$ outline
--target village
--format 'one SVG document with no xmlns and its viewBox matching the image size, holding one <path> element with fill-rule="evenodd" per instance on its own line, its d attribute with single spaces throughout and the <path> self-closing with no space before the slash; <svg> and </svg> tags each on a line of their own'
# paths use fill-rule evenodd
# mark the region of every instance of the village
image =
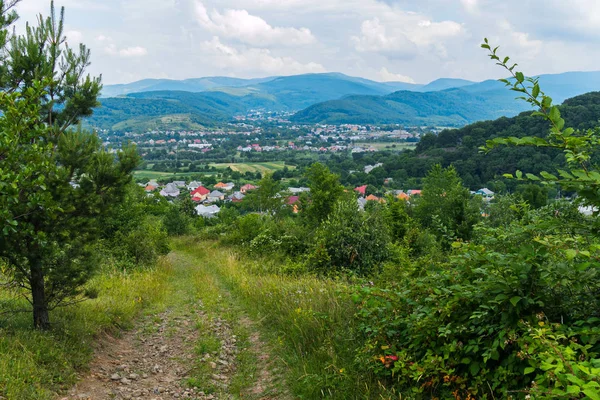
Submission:
<svg viewBox="0 0 600 400">
<path fill-rule="evenodd" d="M 182 199 L 189 196 L 196 205 L 195 210 L 197 215 L 204 218 L 215 218 L 221 210 L 221 206 L 228 203 L 242 203 L 249 193 L 259 189 L 259 186 L 248 183 L 242 185 L 236 190 L 235 182 L 219 182 L 212 186 L 212 190 L 204 186 L 202 182 L 196 181 L 174 181 L 161 185 L 155 179 L 141 185 L 149 196 L 159 195 L 169 200 Z M 382 196 L 367 193 L 368 185 L 362 185 L 353 189 L 357 196 L 357 210 L 364 211 L 368 202 L 376 202 L 385 203 L 388 196 L 409 202 L 415 198 L 421 196 L 421 190 L 415 189 L 405 190 L 389 190 Z M 301 193 L 310 193 L 310 187 L 289 187 L 277 193 L 275 197 L 282 199 L 282 203 L 295 214 L 300 212 L 299 202 Z M 493 201 L 495 193 L 486 188 L 471 192 L 472 196 L 481 196 L 485 202 Z M 374 168 L 377 166 L 368 166 Z"/>
</svg>

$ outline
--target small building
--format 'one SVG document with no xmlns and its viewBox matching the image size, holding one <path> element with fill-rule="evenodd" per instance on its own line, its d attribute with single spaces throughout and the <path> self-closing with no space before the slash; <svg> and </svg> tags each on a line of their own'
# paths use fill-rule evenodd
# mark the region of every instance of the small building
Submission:
<svg viewBox="0 0 600 400">
<path fill-rule="evenodd" d="M 359 193 L 363 196 L 365 196 L 367 187 L 367 185 L 363 185 L 363 186 L 358 187 L 353 190 Z"/>
<path fill-rule="evenodd" d="M 228 196 L 228 199 L 233 202 L 237 203 L 242 202 L 245 197 L 245 196 L 242 192 L 236 191 L 238 192 L 234 192 L 232 195 Z"/>
<path fill-rule="evenodd" d="M 206 200 L 206 199 L 210 193 L 210 190 L 202 186 L 200 186 L 191 192 L 191 196 L 192 200 L 196 202 L 200 202 Z"/>
<path fill-rule="evenodd" d="M 178 187 L 173 183 L 168 183 L 165 188 L 160 191 L 160 195 L 164 197 L 172 197 L 174 198 L 179 196 L 180 195 L 180 191 Z"/>
<path fill-rule="evenodd" d="M 489 199 L 493 198 L 495 193 L 487 188 L 482 188 L 475 192 L 476 195 L 480 195 L 485 198 Z"/>
<path fill-rule="evenodd" d="M 295 187 L 291 187 L 287 189 L 289 192 L 295 195 L 306 192 L 310 192 L 310 188 L 305 187 L 293 188 Z"/>
<path fill-rule="evenodd" d="M 225 198 L 225 194 L 217 190 L 215 190 L 208 195 L 207 200 L 207 201 L 212 202 L 223 201 Z"/>
<path fill-rule="evenodd" d="M 213 218 L 220 212 L 220 208 L 216 205 L 205 206 L 203 205 L 199 205 L 195 208 L 197 215 L 198 215 L 205 218 Z"/>
<path fill-rule="evenodd" d="M 251 184 L 247 184 L 243 186 L 242 186 L 240 190 L 243 194 L 247 193 L 248 191 L 257 189 L 257 187 Z"/>
<path fill-rule="evenodd" d="M 188 190 L 193 191 L 197 189 L 198 187 L 202 186 L 202 183 L 197 181 L 192 181 L 191 183 L 187 185 Z"/>
</svg>

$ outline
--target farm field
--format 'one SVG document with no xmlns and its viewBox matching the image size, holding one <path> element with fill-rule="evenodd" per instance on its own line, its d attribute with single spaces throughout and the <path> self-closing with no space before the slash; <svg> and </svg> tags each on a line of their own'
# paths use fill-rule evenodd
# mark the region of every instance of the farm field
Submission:
<svg viewBox="0 0 600 400">
<path fill-rule="evenodd" d="M 198 175 L 198 172 L 188 172 L 190 173 L 182 172 L 175 173 L 171 172 L 165 172 L 146 170 L 138 170 L 134 172 L 134 178 L 140 180 L 148 180 L 165 178 L 166 177 L 173 178 L 174 181 L 176 178 L 180 178 L 185 179 L 191 175 Z M 209 175 L 209 173 L 202 173 L 205 175 Z"/>
<path fill-rule="evenodd" d="M 216 167 L 218 169 L 225 169 L 229 167 L 234 171 L 237 171 L 241 173 L 252 172 L 252 173 L 261 172 L 259 173 L 272 172 L 283 169 L 286 165 L 284 161 L 276 161 L 274 162 L 243 163 L 218 163 L 208 164 L 212 167 Z M 295 169 L 295 166 L 288 166 L 289 169 Z"/>
<path fill-rule="evenodd" d="M 354 145 L 361 146 L 368 146 L 376 148 L 378 150 L 407 150 L 407 149 L 411 150 L 416 148 L 417 143 L 407 142 L 359 142 Z"/>
</svg>

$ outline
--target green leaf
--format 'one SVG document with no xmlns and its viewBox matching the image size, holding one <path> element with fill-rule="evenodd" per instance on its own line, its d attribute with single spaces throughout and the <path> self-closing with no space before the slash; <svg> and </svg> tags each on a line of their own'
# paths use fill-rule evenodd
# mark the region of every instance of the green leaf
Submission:
<svg viewBox="0 0 600 400">
<path fill-rule="evenodd" d="M 578 386 L 574 385 L 570 385 L 568 386 L 567 387 L 567 393 L 570 394 L 578 394 L 581 392 L 581 388 Z"/>
<path fill-rule="evenodd" d="M 592 400 L 600 400 L 600 393 L 598 390 L 592 389 L 586 389 L 582 392 Z"/>
<path fill-rule="evenodd" d="M 470 365 L 470 371 L 472 376 L 477 376 L 480 370 L 480 366 L 479 363 L 475 362 Z"/>
<path fill-rule="evenodd" d="M 517 179 L 522 179 L 523 174 L 522 171 L 518 170 L 517 169 L 516 174 Z"/>
<path fill-rule="evenodd" d="M 524 370 L 524 375 L 527 375 L 533 373 L 535 370 L 535 368 L 531 367 L 526 367 Z"/>
<path fill-rule="evenodd" d="M 550 110 L 549 114 L 549 118 L 554 122 L 557 123 L 561 116 L 560 111 L 557 106 L 553 106 Z"/>
<path fill-rule="evenodd" d="M 511 304 L 516 307 L 517 303 L 522 299 L 520 296 L 515 296 L 510 299 Z"/>
<path fill-rule="evenodd" d="M 535 99 L 536 98 L 539 96 L 540 92 L 540 88 L 538 84 L 536 83 L 533 88 L 532 91 L 532 95 Z"/>
<path fill-rule="evenodd" d="M 523 83 L 525 79 L 524 74 L 521 72 L 516 72 L 515 75 L 516 78 L 518 83 Z"/>
</svg>

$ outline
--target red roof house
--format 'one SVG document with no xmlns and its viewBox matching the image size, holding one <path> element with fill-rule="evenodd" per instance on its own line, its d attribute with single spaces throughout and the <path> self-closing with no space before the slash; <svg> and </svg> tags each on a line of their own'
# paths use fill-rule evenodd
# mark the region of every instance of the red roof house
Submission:
<svg viewBox="0 0 600 400">
<path fill-rule="evenodd" d="M 251 184 L 247 184 L 243 186 L 242 186 L 240 190 L 243 193 L 245 193 L 250 190 L 255 190 L 257 187 Z"/>
<path fill-rule="evenodd" d="M 210 192 L 210 190 L 202 186 L 198 187 L 198 188 L 191 192 L 191 196 L 193 201 L 199 202 L 205 200 Z"/>
<path fill-rule="evenodd" d="M 354 189 L 356 191 L 362 195 L 364 196 L 366 193 L 367 185 L 363 185 L 363 186 L 358 187 Z"/>
</svg>

